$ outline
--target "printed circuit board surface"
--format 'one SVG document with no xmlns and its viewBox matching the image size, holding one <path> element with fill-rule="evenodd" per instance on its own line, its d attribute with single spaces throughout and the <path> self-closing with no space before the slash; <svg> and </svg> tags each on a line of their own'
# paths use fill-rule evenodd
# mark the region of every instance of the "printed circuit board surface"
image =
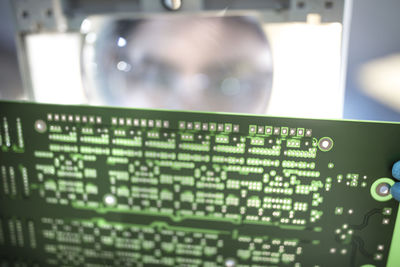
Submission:
<svg viewBox="0 0 400 267">
<path fill-rule="evenodd" d="M 9 266 L 240 266 L 397 266 L 400 258 L 393 252 L 400 245 L 394 234 L 399 205 L 390 195 L 392 163 L 400 159 L 400 124 L 346 121 L 279 118 L 249 115 L 153 110 L 0 102 L 0 262 Z"/>
</svg>

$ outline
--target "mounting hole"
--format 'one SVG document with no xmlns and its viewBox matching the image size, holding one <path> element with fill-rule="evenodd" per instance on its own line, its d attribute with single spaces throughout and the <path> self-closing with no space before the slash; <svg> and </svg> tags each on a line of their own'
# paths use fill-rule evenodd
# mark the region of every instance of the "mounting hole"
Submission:
<svg viewBox="0 0 400 267">
<path fill-rule="evenodd" d="M 42 120 L 37 120 L 34 125 L 35 130 L 40 133 L 43 133 L 47 131 L 47 127 L 46 123 Z"/>
<path fill-rule="evenodd" d="M 320 139 L 318 143 L 318 146 L 320 150 L 325 152 L 331 150 L 333 146 L 333 140 L 329 137 L 324 137 Z"/>
<path fill-rule="evenodd" d="M 391 186 L 395 183 L 392 179 L 388 178 L 381 178 L 377 180 L 372 184 L 370 192 L 373 198 L 376 200 L 381 202 L 386 201 L 392 199 L 392 195 L 390 194 L 390 190 Z"/>
<path fill-rule="evenodd" d="M 380 183 L 376 188 L 376 193 L 380 196 L 386 196 L 390 194 L 390 188 L 391 186 L 387 183 Z"/>
</svg>

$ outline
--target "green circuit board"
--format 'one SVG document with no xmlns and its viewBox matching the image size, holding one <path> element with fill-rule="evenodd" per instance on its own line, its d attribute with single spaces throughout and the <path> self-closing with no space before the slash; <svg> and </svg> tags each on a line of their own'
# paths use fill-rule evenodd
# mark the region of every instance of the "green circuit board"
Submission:
<svg viewBox="0 0 400 267">
<path fill-rule="evenodd" d="M 283 118 L 250 115 L 194 112 L 0 102 L 0 266 L 225 266 L 229 267 L 284 266 L 400 266 L 400 226 L 396 227 L 398 204 L 390 195 L 392 163 L 400 159 L 400 124 L 387 123 Z"/>
</svg>

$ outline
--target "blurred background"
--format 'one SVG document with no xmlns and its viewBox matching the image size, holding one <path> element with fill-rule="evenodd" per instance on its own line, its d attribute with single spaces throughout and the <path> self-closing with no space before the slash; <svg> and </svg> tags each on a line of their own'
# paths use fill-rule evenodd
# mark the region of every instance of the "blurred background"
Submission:
<svg viewBox="0 0 400 267">
<path fill-rule="evenodd" d="M 15 41 L 15 33 L 14 35 L 15 28 L 12 9 L 9 1 L 0 0 L 0 5 L 0 98 L 5 99 L 21 99 L 24 95 L 20 73 L 18 66 L 16 42 Z"/>
<path fill-rule="evenodd" d="M 373 120 L 400 121 L 400 17 L 397 13 L 400 8 L 400 1 L 357 0 L 345 1 L 342 22 L 324 21 L 324 15 L 313 13 L 311 8 L 307 17 L 300 21 L 283 23 L 271 15 L 267 22 L 258 16 L 229 13 L 229 0 L 223 9 L 197 16 L 173 14 L 173 16 L 151 16 L 132 18 L 124 16 L 94 16 L 79 22 L 79 33 L 63 29 L 70 26 L 59 22 L 57 32 L 23 35 L 23 42 L 16 42 L 16 29 L 20 32 L 24 25 L 16 25 L 14 15 L 29 19 L 29 14 L 12 8 L 11 1 L 0 0 L 0 99 L 29 99 L 41 102 L 125 106 L 138 107 L 240 112 L 314 118 L 337 118 Z M 30 81 L 23 77 L 18 66 L 17 52 L 22 44 L 25 51 L 22 60 L 30 70 Z M 301 10 L 307 9 L 309 1 L 280 1 L 294 5 Z M 55 11 L 44 9 L 44 21 L 56 16 Z M 335 1 L 320 1 L 328 11 L 334 8 Z M 33 24 L 29 31 L 38 32 L 44 26 Z M 75 0 L 65 9 L 73 11 Z"/>
</svg>

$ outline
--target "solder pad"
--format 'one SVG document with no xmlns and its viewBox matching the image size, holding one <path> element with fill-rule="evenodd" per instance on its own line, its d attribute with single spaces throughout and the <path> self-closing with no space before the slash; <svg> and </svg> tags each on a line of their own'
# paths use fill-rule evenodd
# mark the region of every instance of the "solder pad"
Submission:
<svg viewBox="0 0 400 267">
<path fill-rule="evenodd" d="M 400 124 L 368 122 L 280 118 L 249 115 L 96 107 L 0 102 L 0 262 L 6 266 L 241 266 L 400 266 L 400 227 L 395 228 L 399 205 L 388 193 L 392 180 L 391 165 L 400 158 Z"/>
</svg>

